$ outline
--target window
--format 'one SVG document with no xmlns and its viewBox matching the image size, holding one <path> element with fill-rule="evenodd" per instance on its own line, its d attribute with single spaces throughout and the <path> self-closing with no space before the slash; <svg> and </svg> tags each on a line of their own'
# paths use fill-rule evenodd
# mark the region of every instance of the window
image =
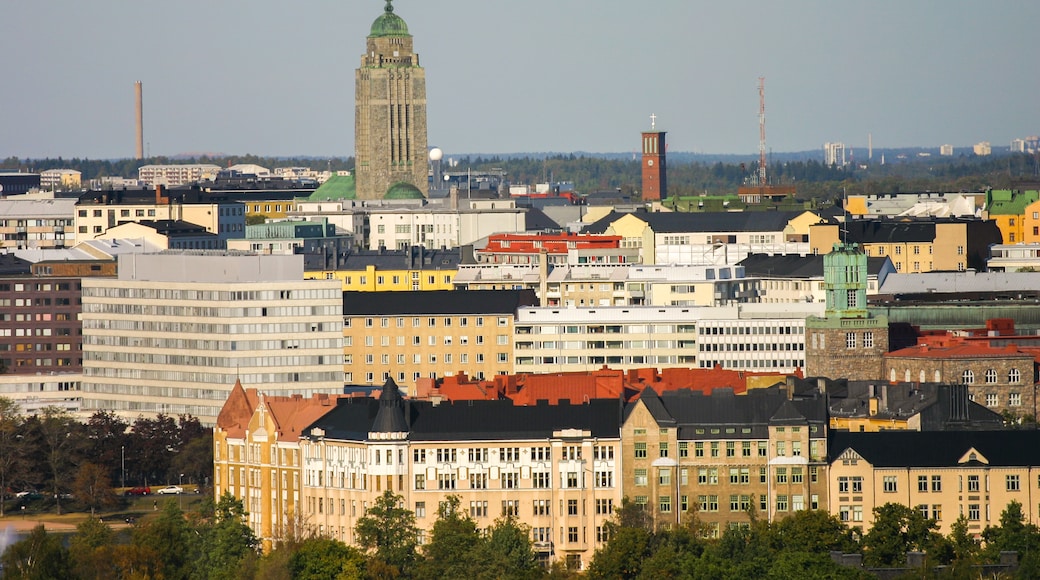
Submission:
<svg viewBox="0 0 1040 580">
<path fill-rule="evenodd" d="M 519 500 L 502 500 L 502 515 L 508 517 L 510 516 L 515 517 L 519 515 Z"/>
<path fill-rule="evenodd" d="M 418 518 L 422 518 L 426 517 L 426 509 L 425 502 L 415 502 L 415 516 Z"/>
<path fill-rule="evenodd" d="M 578 506 L 578 499 L 567 499 L 567 516 L 575 516 L 579 515 Z"/>
<path fill-rule="evenodd" d="M 671 496 L 661 496 L 659 499 L 659 511 L 662 513 L 671 513 L 672 507 Z"/>
<path fill-rule="evenodd" d="M 1006 476 L 1006 491 L 1020 491 L 1020 476 L 1016 474 L 1010 474 Z"/>
<path fill-rule="evenodd" d="M 969 370 L 964 370 L 962 374 L 962 383 L 967 384 L 974 384 L 974 375 L 973 371 Z"/>
<path fill-rule="evenodd" d="M 786 442 L 782 441 L 776 441 L 776 454 L 778 457 L 782 457 L 786 455 Z"/>
<path fill-rule="evenodd" d="M 1022 398 L 1021 393 L 1011 392 L 1008 396 L 1008 405 L 1012 407 L 1017 407 L 1022 405 Z"/>
<path fill-rule="evenodd" d="M 532 479 L 533 487 L 537 489 L 548 489 L 551 485 L 551 472 L 532 472 Z"/>
<path fill-rule="evenodd" d="M 897 480 L 896 476 L 883 476 L 883 491 L 887 493 L 893 493 L 897 491 Z"/>
<path fill-rule="evenodd" d="M 541 499 L 543 500 L 533 500 L 533 515 L 538 516 L 547 516 L 551 515 L 550 508 L 550 504 L 551 500 Z"/>
<path fill-rule="evenodd" d="M 678 452 L 680 458 L 689 458 L 689 453 L 688 442 L 678 442 Z"/>
<path fill-rule="evenodd" d="M 703 442 L 695 442 L 694 446 L 695 452 L 695 457 L 704 457 L 704 446 Z"/>
<path fill-rule="evenodd" d="M 658 468 L 658 485 L 665 486 L 671 485 L 671 473 L 672 473 L 670 468 Z"/>
<path fill-rule="evenodd" d="M 980 520 L 980 504 L 968 504 L 968 521 L 976 521 Z"/>
<path fill-rule="evenodd" d="M 986 407 L 995 407 L 999 405 L 999 395 L 995 393 L 987 393 L 986 396 Z"/>
<path fill-rule="evenodd" d="M 783 494 L 777 495 L 776 506 L 776 511 L 780 512 L 784 511 L 788 511 L 788 496 Z"/>
<path fill-rule="evenodd" d="M 659 457 L 669 457 L 669 445 L 666 441 L 659 444 Z"/>
<path fill-rule="evenodd" d="M 647 444 L 644 442 L 636 442 L 634 450 L 634 457 L 637 459 L 642 459 L 647 457 Z"/>
<path fill-rule="evenodd" d="M 716 440 L 710 443 L 710 457 L 719 457 L 719 444 Z"/>
<path fill-rule="evenodd" d="M 928 492 L 928 477 L 924 475 L 918 475 L 918 492 Z M 927 514 L 924 515 L 927 517 Z"/>
<path fill-rule="evenodd" d="M 648 486 L 648 476 L 647 469 L 634 469 L 634 480 L 636 486 Z M 706 473 L 705 476 L 705 481 L 701 483 L 706 483 Z"/>
<path fill-rule="evenodd" d="M 742 444 L 742 454 L 741 452 L 742 457 L 751 457 L 751 441 L 743 441 Z"/>
<path fill-rule="evenodd" d="M 595 506 L 597 516 L 598 515 L 613 515 L 613 499 L 596 499 Z"/>
<path fill-rule="evenodd" d="M 469 514 L 471 518 L 487 517 L 488 513 L 488 501 L 470 501 L 470 509 Z"/>
<path fill-rule="evenodd" d="M 735 442 L 729 440 L 726 444 L 726 457 L 735 457 L 736 453 L 735 452 Z"/>
<path fill-rule="evenodd" d="M 1019 369 L 1014 368 L 1009 371 L 1008 376 L 1008 382 L 1011 384 L 1015 384 L 1020 383 L 1021 379 L 1021 373 Z"/>
<path fill-rule="evenodd" d="M 992 369 L 987 369 L 985 373 L 985 384 L 993 384 L 997 383 L 997 374 L 996 370 Z"/>
<path fill-rule="evenodd" d="M 846 332 L 846 349 L 855 349 L 857 345 L 857 340 L 856 333 L 852 332 Z"/>
<path fill-rule="evenodd" d="M 868 349 L 874 347 L 874 336 L 873 332 L 863 332 L 863 347 Z"/>
<path fill-rule="evenodd" d="M 783 467 L 777 467 L 776 470 L 776 483 L 780 484 L 784 484 L 788 482 L 787 468 Z"/>
<path fill-rule="evenodd" d="M 942 488 L 941 475 L 931 475 L 931 492 L 941 492 Z"/>
<path fill-rule="evenodd" d="M 802 467 L 791 467 L 791 482 L 794 484 L 799 484 L 803 483 L 804 479 Z"/>
<path fill-rule="evenodd" d="M 415 476 L 415 486 L 414 486 L 416 490 L 422 490 L 426 489 L 426 478 L 425 473 L 417 474 Z"/>
<path fill-rule="evenodd" d="M 502 474 L 502 489 L 517 489 L 519 486 L 519 472 L 506 472 Z"/>
<path fill-rule="evenodd" d="M 968 491 L 971 492 L 978 492 L 980 488 L 978 475 L 967 475 Z"/>
</svg>

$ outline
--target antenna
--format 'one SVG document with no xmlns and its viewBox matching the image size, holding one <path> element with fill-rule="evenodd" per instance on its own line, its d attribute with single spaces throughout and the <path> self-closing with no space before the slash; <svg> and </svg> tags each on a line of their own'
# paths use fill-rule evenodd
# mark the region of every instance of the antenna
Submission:
<svg viewBox="0 0 1040 580">
<path fill-rule="evenodd" d="M 759 87 L 760 107 L 759 118 L 760 132 L 759 155 L 759 166 L 758 170 L 759 176 L 759 185 L 763 186 L 767 184 L 766 162 L 766 140 L 765 117 L 765 100 L 764 91 L 765 77 L 759 77 Z"/>
</svg>

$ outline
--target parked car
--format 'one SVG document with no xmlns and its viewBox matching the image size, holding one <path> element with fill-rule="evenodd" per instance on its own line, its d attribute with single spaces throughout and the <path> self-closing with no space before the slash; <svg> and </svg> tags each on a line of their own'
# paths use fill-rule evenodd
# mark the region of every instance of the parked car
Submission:
<svg viewBox="0 0 1040 580">
<path fill-rule="evenodd" d="M 143 496 L 148 495 L 152 493 L 150 487 L 146 486 L 138 486 L 126 490 L 124 493 L 125 496 Z"/>
<path fill-rule="evenodd" d="M 155 492 L 160 495 L 175 494 L 182 494 L 184 490 L 182 487 L 176 486 L 170 486 L 159 489 Z"/>
</svg>

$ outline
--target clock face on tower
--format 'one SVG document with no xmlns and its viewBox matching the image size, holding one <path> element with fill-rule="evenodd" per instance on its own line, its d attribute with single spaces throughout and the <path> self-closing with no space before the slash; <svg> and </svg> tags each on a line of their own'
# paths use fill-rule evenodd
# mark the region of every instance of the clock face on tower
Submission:
<svg viewBox="0 0 1040 580">
<path fill-rule="evenodd" d="M 653 159 L 649 159 L 648 161 L 647 159 L 647 165 L 652 167 L 654 165 L 654 161 Z"/>
</svg>

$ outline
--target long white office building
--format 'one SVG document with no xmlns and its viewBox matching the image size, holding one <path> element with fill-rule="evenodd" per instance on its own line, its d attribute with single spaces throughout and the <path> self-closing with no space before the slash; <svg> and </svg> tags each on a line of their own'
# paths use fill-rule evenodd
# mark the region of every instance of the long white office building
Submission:
<svg viewBox="0 0 1040 580">
<path fill-rule="evenodd" d="M 824 304 L 739 304 L 719 307 L 641 306 L 583 308 L 561 308 L 543 307 L 518 309 L 515 326 L 514 349 L 514 373 L 545 373 L 595 370 L 605 365 L 612 368 L 673 367 L 712 368 L 717 365 L 725 369 L 792 372 L 805 366 L 805 319 L 809 316 L 823 316 Z"/>
<path fill-rule="evenodd" d="M 213 424 L 236 379 L 245 384 L 264 385 L 265 393 L 276 395 L 343 392 L 343 338 L 342 289 L 339 280 L 303 280 L 302 256 L 246 255 L 198 251 L 119 256 L 119 278 L 84 278 L 83 283 L 83 412 L 88 415 L 102 408 L 128 418 L 159 413 L 196 415 L 204 424 Z"/>
</svg>

